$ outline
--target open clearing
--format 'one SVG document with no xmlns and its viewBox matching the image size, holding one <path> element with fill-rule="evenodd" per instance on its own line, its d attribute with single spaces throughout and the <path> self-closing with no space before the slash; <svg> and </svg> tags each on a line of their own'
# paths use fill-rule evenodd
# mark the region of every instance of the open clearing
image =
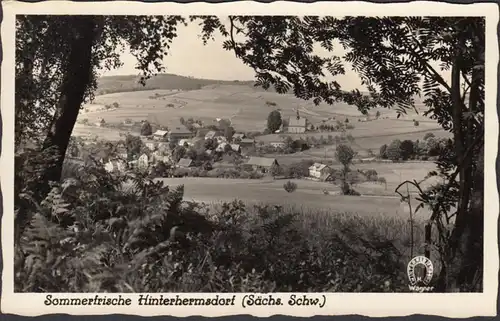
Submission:
<svg viewBox="0 0 500 321">
<path fill-rule="evenodd" d="M 184 185 L 185 193 L 184 199 L 188 201 L 195 201 L 208 203 L 229 202 L 237 199 L 249 204 L 266 203 L 313 210 L 330 210 L 336 212 L 356 213 L 362 215 L 373 215 L 408 216 L 400 202 L 399 198 L 386 196 L 365 197 L 334 195 L 323 195 L 323 189 L 327 189 L 332 192 L 337 191 L 337 187 L 331 184 L 315 182 L 304 180 L 293 180 L 298 186 L 296 192 L 288 193 L 282 188 L 286 180 L 255 180 L 233 179 L 203 178 L 165 178 L 160 180 L 170 186 Z M 426 217 L 422 210 L 418 216 Z"/>
</svg>

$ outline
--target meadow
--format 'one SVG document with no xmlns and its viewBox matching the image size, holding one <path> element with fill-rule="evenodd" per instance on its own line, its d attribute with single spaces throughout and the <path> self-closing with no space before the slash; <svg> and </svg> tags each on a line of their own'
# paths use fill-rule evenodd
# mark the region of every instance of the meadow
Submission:
<svg viewBox="0 0 500 321">
<path fill-rule="evenodd" d="M 209 85 L 197 90 L 153 90 L 122 92 L 96 96 L 95 100 L 91 104 L 84 106 L 84 110 L 79 116 L 79 120 L 86 118 L 91 123 L 102 117 L 107 123 L 119 123 L 127 119 L 137 121 L 146 120 L 164 126 L 175 126 L 181 117 L 200 119 L 206 124 L 212 124 L 216 118 L 226 118 L 231 120 L 234 127 L 240 131 L 263 131 L 266 126 L 267 117 L 270 111 L 277 108 L 281 111 L 284 118 L 296 115 L 296 110 L 313 124 L 318 124 L 333 117 L 343 121 L 347 116 L 358 128 L 355 134 L 361 136 L 369 136 L 373 132 L 380 132 L 380 129 L 387 129 L 392 133 L 410 132 L 420 130 L 437 128 L 436 123 L 422 124 L 420 128 L 412 129 L 413 123 L 401 121 L 395 122 L 396 114 L 391 110 L 379 110 L 381 117 L 387 117 L 391 119 L 380 119 L 375 122 L 360 123 L 355 120 L 365 117 L 353 107 L 342 103 L 331 106 L 322 104 L 316 107 L 312 102 L 301 100 L 290 94 L 281 95 L 273 92 L 261 91 L 247 85 Z M 101 106 L 117 103 L 119 108 L 112 110 L 104 110 L 98 111 L 92 106 Z M 421 115 L 410 112 L 404 119 L 421 119 Z M 277 106 L 269 106 L 270 102 Z"/>
<path fill-rule="evenodd" d="M 408 216 L 405 205 L 400 203 L 400 197 L 393 191 L 401 180 L 412 179 L 419 174 L 425 175 L 428 171 L 424 168 L 416 172 L 409 168 L 400 170 L 401 176 L 387 167 L 381 167 L 385 169 L 378 175 L 387 179 L 387 189 L 384 184 L 364 183 L 356 185 L 355 189 L 363 195 L 359 196 L 341 196 L 339 186 L 330 183 L 299 179 L 290 180 L 297 184 L 297 191 L 288 194 L 283 188 L 283 184 L 289 180 L 275 179 L 263 179 L 259 180 L 237 179 L 207 178 L 165 178 L 159 179 L 167 185 L 172 186 L 184 185 L 185 199 L 210 204 L 224 202 L 230 202 L 237 199 L 249 204 L 257 204 L 262 203 L 301 208 L 309 211 L 322 210 L 351 213 L 365 217 L 389 216 L 404 217 Z M 421 210 L 419 215 L 423 218 L 427 217 L 428 212 Z M 324 189 L 328 191 L 328 195 L 323 194 Z M 374 168 L 372 163 L 372 167 L 357 167 L 361 168 Z M 409 192 L 416 192 L 413 187 Z"/>
</svg>

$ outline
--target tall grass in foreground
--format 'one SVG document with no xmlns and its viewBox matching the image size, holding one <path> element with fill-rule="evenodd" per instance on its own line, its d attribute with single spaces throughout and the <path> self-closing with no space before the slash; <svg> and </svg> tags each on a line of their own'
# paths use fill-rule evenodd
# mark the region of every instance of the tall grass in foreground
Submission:
<svg viewBox="0 0 500 321">
<path fill-rule="evenodd" d="M 29 223 L 23 227 L 22 237 L 16 247 L 15 272 L 15 289 L 19 292 L 303 292 L 378 292 L 407 291 L 406 265 L 409 260 L 409 223 L 407 217 L 362 216 L 351 213 L 337 213 L 294 207 L 284 207 L 262 204 L 245 204 L 239 201 L 220 204 L 203 204 L 183 201 L 183 187 L 170 189 L 135 172 L 117 175 L 106 173 L 100 164 L 71 172 L 71 176 L 53 187 L 52 192 L 39 204 L 33 204 L 28 210 Z M 134 181 L 133 188 L 122 189 L 124 181 Z M 415 236 L 416 245 L 423 241 L 417 232 Z"/>
</svg>

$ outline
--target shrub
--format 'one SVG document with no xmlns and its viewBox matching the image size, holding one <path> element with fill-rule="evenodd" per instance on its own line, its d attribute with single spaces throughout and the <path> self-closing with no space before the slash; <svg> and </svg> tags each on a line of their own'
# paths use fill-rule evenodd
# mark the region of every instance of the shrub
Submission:
<svg viewBox="0 0 500 321">
<path fill-rule="evenodd" d="M 378 182 L 385 185 L 385 189 L 387 189 L 387 183 L 385 178 L 383 177 L 379 177 L 378 180 Z"/>
<path fill-rule="evenodd" d="M 402 156 L 401 143 L 401 141 L 399 140 L 394 140 L 387 148 L 386 155 L 387 153 L 387 158 L 391 160 L 396 161 L 400 160 Z"/>
<path fill-rule="evenodd" d="M 279 129 L 282 124 L 282 121 L 281 114 L 279 111 L 275 110 L 271 112 L 270 112 L 268 116 L 267 123 L 267 127 L 266 129 L 271 133 L 272 133 Z"/>
<path fill-rule="evenodd" d="M 141 127 L 141 128 L 140 132 L 142 136 L 148 136 L 152 135 L 152 127 L 150 123 L 146 121 L 144 121 Z"/>
<path fill-rule="evenodd" d="M 413 141 L 409 140 L 406 140 L 402 141 L 400 146 L 401 154 L 401 158 L 405 159 L 405 160 L 412 157 L 415 153 L 415 149 Z"/>
<path fill-rule="evenodd" d="M 293 182 L 289 181 L 287 181 L 283 186 L 284 190 L 289 193 L 290 193 L 294 192 L 297 188 L 297 184 Z"/>
<path fill-rule="evenodd" d="M 434 138 L 435 136 L 435 134 L 433 133 L 429 133 L 431 132 L 425 134 L 423 139 L 426 140 L 428 140 L 430 138 Z"/>
</svg>

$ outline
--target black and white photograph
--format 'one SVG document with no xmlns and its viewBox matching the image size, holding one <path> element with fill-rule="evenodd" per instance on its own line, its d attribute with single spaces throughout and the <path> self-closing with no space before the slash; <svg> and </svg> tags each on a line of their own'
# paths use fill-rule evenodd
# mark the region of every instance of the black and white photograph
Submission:
<svg viewBox="0 0 500 321">
<path fill-rule="evenodd" d="M 137 10 L 118 11 L 119 5 L 108 3 L 102 12 L 86 13 L 73 4 L 71 13 L 49 12 L 47 3 L 42 13 L 16 12 L 10 32 L 2 25 L 2 36 L 12 32 L 13 49 L 3 40 L 2 103 L 4 157 L 12 167 L 3 167 L 3 251 L 11 243 L 11 265 L 13 294 L 135 294 L 322 293 L 413 293 L 415 299 L 428 293 L 485 293 L 487 273 L 496 302 L 498 257 L 496 238 L 498 202 L 494 162 L 497 153 L 496 76 L 498 49 L 496 34 L 487 37 L 487 11 L 480 9 L 439 16 L 428 7 L 426 14 L 396 14 L 380 9 L 374 14 L 335 14 L 335 9 L 288 13 L 246 14 L 242 11 L 218 11 L 215 4 L 201 11 L 164 10 L 140 12 L 149 5 L 136 3 Z M 324 295 L 325 305 L 335 305 Z"/>
</svg>

